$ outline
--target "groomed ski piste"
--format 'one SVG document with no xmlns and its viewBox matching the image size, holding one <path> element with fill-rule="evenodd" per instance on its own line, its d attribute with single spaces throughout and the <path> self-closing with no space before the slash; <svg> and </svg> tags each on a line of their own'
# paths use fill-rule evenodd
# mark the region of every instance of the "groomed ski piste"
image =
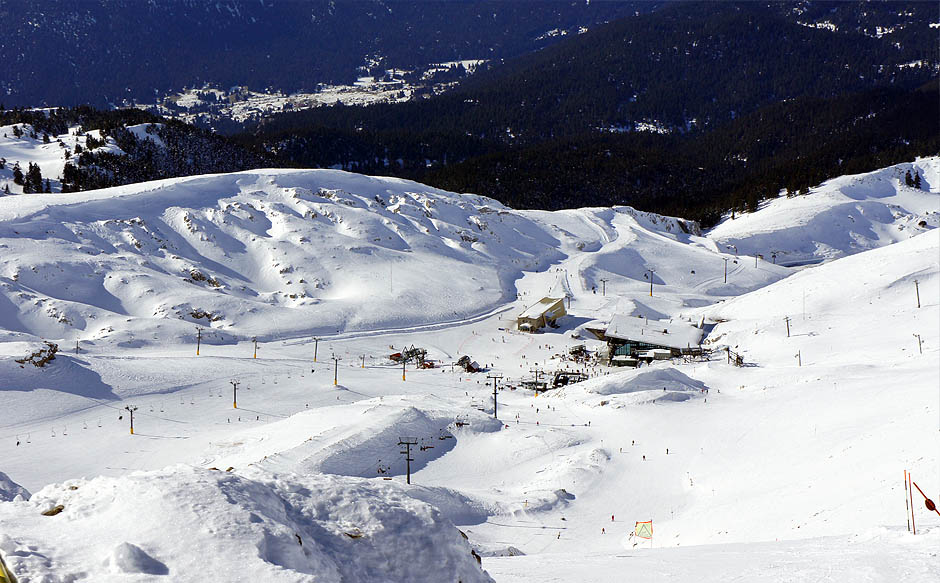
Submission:
<svg viewBox="0 0 940 583">
<path fill-rule="evenodd" d="M 940 517 L 927 511 L 918 492 L 905 496 L 904 471 L 935 501 L 940 491 L 940 229 L 940 159 L 927 158 L 866 174 L 833 179 L 802 197 L 778 199 L 702 234 L 694 223 L 620 207 L 549 212 L 512 210 L 484 196 L 453 194 L 408 181 L 323 170 L 267 170 L 169 180 L 90 192 L 0 197 L 0 554 L 20 581 L 626 581 L 934 581 L 940 579 Z M 586 330 L 617 315 L 703 325 L 710 359 L 667 359 L 633 369 L 561 359 L 577 344 L 594 354 L 605 346 Z M 568 315 L 534 335 L 516 331 L 516 316 L 543 297 L 565 298 Z M 520 381 L 564 369 L 585 371 L 592 378 L 535 396 Z M 425 349 L 436 368 L 403 367 L 388 357 L 413 345 Z M 41 367 L 16 360 L 42 360 L 46 340 L 59 345 L 55 358 Z M 471 375 L 453 364 L 466 355 L 485 370 Z M 630 536 L 641 521 L 652 521 L 653 539 Z M 413 441 L 409 485 L 401 441 Z M 921 174 L 921 191 L 903 185 L 908 170 Z M 913 504 L 917 535 L 909 533 L 905 502 Z M 493 418 L 492 376 L 499 376 L 497 420 Z M 730 364 L 726 349 L 741 356 L 744 366 Z"/>
</svg>

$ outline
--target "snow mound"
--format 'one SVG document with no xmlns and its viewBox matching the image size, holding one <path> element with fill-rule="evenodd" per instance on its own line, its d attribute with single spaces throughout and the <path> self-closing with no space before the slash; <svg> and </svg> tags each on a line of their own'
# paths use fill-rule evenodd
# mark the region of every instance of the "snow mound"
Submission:
<svg viewBox="0 0 940 583">
<path fill-rule="evenodd" d="M 411 466 L 412 472 L 417 472 L 433 461 L 446 455 L 465 432 L 496 432 L 503 424 L 479 412 L 468 413 L 464 419 L 471 427 L 456 431 L 454 412 L 448 409 L 446 401 L 430 396 L 424 396 L 419 399 L 406 397 L 385 399 L 368 399 L 352 404 L 318 408 L 296 414 L 282 420 L 240 433 L 235 443 L 217 442 L 213 464 L 219 467 L 242 466 L 257 463 L 273 472 L 292 471 L 304 474 L 325 473 L 365 478 L 405 476 L 406 464 L 400 453 L 399 438 L 404 436 L 416 438 L 415 459 Z"/>
<path fill-rule="evenodd" d="M 112 573 L 137 573 L 155 575 L 167 575 L 169 571 L 166 565 L 150 556 L 138 546 L 126 542 L 118 545 L 104 563 Z"/>
<path fill-rule="evenodd" d="M 712 229 L 708 235 L 720 248 L 751 256 L 761 253 L 769 262 L 775 252 L 777 264 L 798 265 L 832 259 L 880 247 L 904 240 L 940 226 L 940 157 L 929 157 L 863 174 L 842 176 L 825 182 L 805 195 L 778 198 L 765 203 L 758 211 L 727 219 Z M 906 186 L 904 178 L 907 172 L 920 174 L 922 181 L 921 189 Z"/>
<path fill-rule="evenodd" d="M 0 506 L 0 522 L 18 538 L 3 540 L 10 567 L 17 573 L 55 572 L 61 580 L 125 581 L 128 574 L 167 575 L 169 580 L 182 581 L 212 580 L 225 581 L 409 582 L 461 581 L 467 583 L 493 581 L 480 567 L 463 535 L 435 509 L 402 493 L 400 489 L 353 478 L 318 475 L 304 476 L 271 474 L 251 469 L 244 475 L 175 465 L 160 471 L 134 473 L 120 478 L 101 477 L 47 486 L 26 503 Z M 55 516 L 40 516 L 41 512 L 60 505 L 65 508 Z"/>
<path fill-rule="evenodd" d="M 693 379 L 674 367 L 652 367 L 645 369 L 639 369 L 600 377 L 581 383 L 583 390 L 587 392 L 607 396 L 629 394 L 650 391 L 656 391 L 663 397 L 670 396 L 669 400 L 686 400 L 673 394 L 679 393 L 698 393 L 707 388 L 703 382 Z"/>
<path fill-rule="evenodd" d="M 12 480 L 7 474 L 0 472 L 0 502 L 7 502 L 15 500 L 18 496 L 25 500 L 30 499 L 30 492 Z"/>
</svg>

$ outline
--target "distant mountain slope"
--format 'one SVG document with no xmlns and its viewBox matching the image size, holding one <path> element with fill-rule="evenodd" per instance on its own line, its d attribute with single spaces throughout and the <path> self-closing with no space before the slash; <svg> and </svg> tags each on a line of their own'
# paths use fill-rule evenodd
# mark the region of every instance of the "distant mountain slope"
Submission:
<svg viewBox="0 0 940 583">
<path fill-rule="evenodd" d="M 774 197 L 783 189 L 794 192 L 816 185 L 830 177 L 848 173 L 860 173 L 940 152 L 940 87 L 935 82 L 914 91 L 883 89 L 829 99 L 804 98 L 768 106 L 705 133 L 679 136 L 635 132 L 627 134 L 585 135 L 573 138 L 557 139 L 528 147 L 503 148 L 486 155 L 469 157 L 463 161 L 414 172 L 422 181 L 450 190 L 482 192 L 516 208 L 562 208 L 586 205 L 627 204 L 646 210 L 698 220 L 706 226 L 714 225 L 729 208 L 741 212 L 756 209 L 759 201 Z"/>
<path fill-rule="evenodd" d="M 558 209 L 592 205 L 627 204 L 645 210 L 714 223 L 728 208 L 751 209 L 783 188 L 796 191 L 835 175 L 869 170 L 940 152 L 940 128 L 936 80 L 940 65 L 934 53 L 936 15 L 928 3 L 689 3 L 672 3 L 653 12 L 623 18 L 517 59 L 494 63 L 449 92 L 426 100 L 361 107 L 320 108 L 272 116 L 238 138 L 266 148 L 290 164 L 402 176 L 451 190 L 483 193 L 514 207 Z"/>
<path fill-rule="evenodd" d="M 836 30 L 811 26 L 785 7 L 798 8 L 799 4 L 676 2 L 656 11 L 622 18 L 588 32 L 475 74 L 456 90 L 430 100 L 361 108 L 316 109 L 293 114 L 264 123 L 274 129 L 307 124 L 349 129 L 381 131 L 413 126 L 440 132 L 459 132 L 519 145 L 591 131 L 686 132 L 712 127 L 771 104 L 804 97 L 827 98 L 888 86 L 911 89 L 935 78 L 940 71 L 934 48 L 936 11 L 927 3 L 894 4 L 840 3 L 832 7 L 843 20 L 844 28 Z M 895 25 L 894 33 L 876 34 L 862 23 L 879 15 Z"/>
<path fill-rule="evenodd" d="M 5 0 L 0 3 L 0 21 L 5 22 L 0 58 L 5 67 L 0 89 L 5 105 L 60 106 L 88 103 L 99 106 L 149 98 L 210 81 L 222 87 L 248 86 L 254 89 L 311 90 L 319 83 L 352 82 L 359 67 L 406 69 L 435 62 L 510 57 L 538 49 L 604 21 L 655 8 L 659 3 L 635 2 L 508 2 L 494 1 L 454 2 L 446 0 L 387 2 L 376 0 L 293 1 L 289 0 L 226 0 L 215 2 L 184 0 L 88 0 L 77 3 L 55 0 Z"/>
<path fill-rule="evenodd" d="M 940 226 L 940 157 L 931 157 L 864 174 L 839 177 L 828 181 L 802 195 L 778 198 L 768 202 L 755 212 L 726 219 L 707 234 L 721 246 L 746 255 L 763 254 L 766 259 L 789 265 L 835 258 L 860 252 L 910 238 Z M 905 179 L 920 182 L 919 188 L 907 184 Z"/>
</svg>

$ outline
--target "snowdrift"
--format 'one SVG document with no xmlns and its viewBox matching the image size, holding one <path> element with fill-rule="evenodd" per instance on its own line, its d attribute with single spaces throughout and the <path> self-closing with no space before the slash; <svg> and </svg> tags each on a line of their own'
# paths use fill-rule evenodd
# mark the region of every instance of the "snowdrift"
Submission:
<svg viewBox="0 0 940 583">
<path fill-rule="evenodd" d="M 745 255 L 762 254 L 768 262 L 775 252 L 777 264 L 796 265 L 832 259 L 880 247 L 912 237 L 940 226 L 940 157 L 929 157 L 863 174 L 843 176 L 826 181 L 806 194 L 789 198 L 783 197 L 767 202 L 757 212 L 738 215 L 734 220 L 726 219 L 707 234 L 722 250 L 732 250 Z M 907 172 L 920 174 L 922 181 L 921 190 L 904 185 L 904 177 Z"/>
<path fill-rule="evenodd" d="M 0 504 L 0 521 L 4 526 L 0 547 L 14 573 L 55 573 L 55 581 L 91 580 L 98 581 L 159 580 L 144 576 L 165 576 L 172 581 L 243 580 L 282 582 L 422 582 L 460 581 L 470 583 L 492 581 L 472 555 L 465 537 L 432 507 L 392 489 L 358 479 L 327 476 L 272 475 L 255 470 L 236 473 L 176 466 L 159 471 L 134 473 L 120 478 L 97 478 L 47 486 L 27 501 Z"/>
</svg>

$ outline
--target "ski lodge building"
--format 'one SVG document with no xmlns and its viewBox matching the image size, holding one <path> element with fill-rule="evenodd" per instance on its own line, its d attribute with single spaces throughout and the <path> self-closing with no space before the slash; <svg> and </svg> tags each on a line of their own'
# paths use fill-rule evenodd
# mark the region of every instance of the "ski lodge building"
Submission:
<svg viewBox="0 0 940 583">
<path fill-rule="evenodd" d="M 553 325 L 556 320 L 566 314 L 563 298 L 555 298 L 545 297 L 522 312 L 517 318 L 517 327 L 520 331 L 529 332 L 535 332 L 544 327 Z"/>
<path fill-rule="evenodd" d="M 684 322 L 676 322 L 650 321 L 645 318 L 625 315 L 615 315 L 608 325 L 604 334 L 608 344 L 612 363 L 634 360 L 640 352 L 652 354 L 654 358 L 659 358 L 689 354 L 700 354 L 704 330 Z"/>
</svg>

